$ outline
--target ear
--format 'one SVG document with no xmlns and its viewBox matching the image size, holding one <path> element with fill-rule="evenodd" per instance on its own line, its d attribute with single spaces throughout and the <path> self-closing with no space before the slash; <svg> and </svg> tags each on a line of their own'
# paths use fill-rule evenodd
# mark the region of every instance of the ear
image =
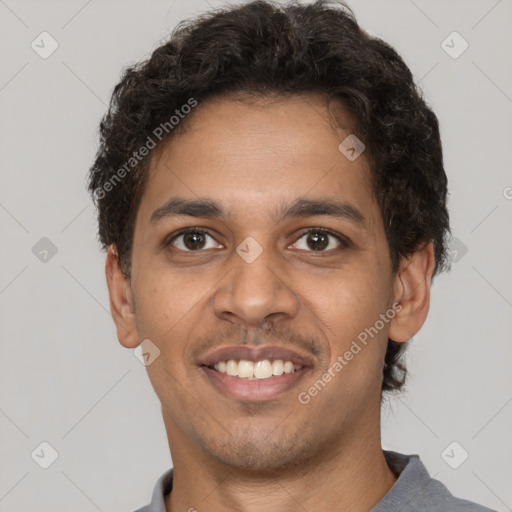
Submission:
<svg viewBox="0 0 512 512">
<path fill-rule="evenodd" d="M 399 302 L 402 307 L 397 311 L 395 316 L 390 323 L 389 338 L 398 342 L 407 342 L 420 330 L 426 319 L 429 310 L 431 281 L 435 265 L 433 243 L 430 242 L 402 262 L 395 278 L 394 287 L 394 303 Z"/>
<path fill-rule="evenodd" d="M 127 348 L 136 348 L 140 343 L 135 321 L 134 304 L 129 279 L 125 276 L 121 270 L 118 256 L 114 245 L 111 245 L 108 250 L 106 258 L 105 270 L 107 283 L 109 292 L 110 308 L 113 319 L 116 326 L 117 336 L 121 345 Z"/>
</svg>

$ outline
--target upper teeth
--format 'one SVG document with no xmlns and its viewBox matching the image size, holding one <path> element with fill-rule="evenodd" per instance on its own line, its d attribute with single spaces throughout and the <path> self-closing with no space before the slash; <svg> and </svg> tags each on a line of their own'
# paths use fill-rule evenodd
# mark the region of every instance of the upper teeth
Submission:
<svg viewBox="0 0 512 512">
<path fill-rule="evenodd" d="M 229 375 L 251 380 L 256 379 L 265 379 L 274 376 L 278 376 L 284 373 L 292 373 L 302 368 L 302 365 L 295 365 L 290 361 L 277 360 L 271 361 L 267 359 L 256 362 L 245 360 L 232 360 L 222 361 L 214 365 L 215 370 Z"/>
</svg>

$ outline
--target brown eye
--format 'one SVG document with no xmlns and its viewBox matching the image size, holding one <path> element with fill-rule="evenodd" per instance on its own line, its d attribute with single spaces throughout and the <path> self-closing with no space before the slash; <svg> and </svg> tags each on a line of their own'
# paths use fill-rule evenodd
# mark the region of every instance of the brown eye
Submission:
<svg viewBox="0 0 512 512">
<path fill-rule="evenodd" d="M 191 230 L 184 231 L 174 237 L 168 244 L 179 249 L 188 252 L 198 251 L 204 249 L 208 249 L 217 247 L 213 238 L 207 233 L 203 231 Z"/>
<path fill-rule="evenodd" d="M 322 233 L 316 233 L 312 232 L 307 235 L 307 243 L 309 247 L 316 251 L 318 250 L 323 251 L 329 244 L 329 235 Z"/>
<path fill-rule="evenodd" d="M 201 233 L 188 233 L 183 235 L 183 243 L 186 248 L 192 250 L 200 249 L 204 247 L 205 243 L 205 236 Z"/>
<path fill-rule="evenodd" d="M 324 229 L 314 229 L 303 234 L 294 245 L 295 248 L 311 252 L 327 252 L 331 250 L 334 250 L 340 247 L 348 247 L 349 243 L 340 235 L 333 233 Z"/>
</svg>

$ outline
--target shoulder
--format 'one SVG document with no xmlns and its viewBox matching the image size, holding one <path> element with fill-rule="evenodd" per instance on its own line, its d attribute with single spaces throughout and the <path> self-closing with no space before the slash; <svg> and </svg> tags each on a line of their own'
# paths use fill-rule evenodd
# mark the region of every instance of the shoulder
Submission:
<svg viewBox="0 0 512 512">
<path fill-rule="evenodd" d="M 395 484 L 371 512 L 390 512 L 396 510 L 404 512 L 497 512 L 493 510 L 472 502 L 453 496 L 443 483 L 435 479 L 431 478 L 418 455 L 405 455 L 389 451 L 383 451 L 388 465 L 397 476 Z"/>
<path fill-rule="evenodd" d="M 166 512 L 165 503 L 165 497 L 172 489 L 174 472 L 173 467 L 161 475 L 154 487 L 150 504 L 136 510 L 133 512 Z"/>
<path fill-rule="evenodd" d="M 453 496 L 451 492 L 447 489 L 445 485 L 436 479 L 430 478 L 428 484 L 419 492 L 414 504 L 414 510 L 419 511 L 424 511 L 463 512 L 496 512 L 496 511 L 473 502 Z"/>
</svg>

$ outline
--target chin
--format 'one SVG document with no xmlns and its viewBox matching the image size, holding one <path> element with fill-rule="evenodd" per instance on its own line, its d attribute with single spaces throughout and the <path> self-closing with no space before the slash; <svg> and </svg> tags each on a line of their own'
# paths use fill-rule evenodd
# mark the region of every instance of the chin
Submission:
<svg viewBox="0 0 512 512">
<path fill-rule="evenodd" d="M 203 448 L 209 453 L 211 457 L 228 466 L 258 473 L 279 472 L 301 465 L 314 454 L 310 452 L 313 445 L 297 435 L 293 438 L 277 437 L 270 439 L 268 434 L 250 437 L 250 433 L 246 432 L 239 437 L 234 436 L 226 439 L 224 443 L 218 441 L 211 443 L 203 441 Z"/>
</svg>

